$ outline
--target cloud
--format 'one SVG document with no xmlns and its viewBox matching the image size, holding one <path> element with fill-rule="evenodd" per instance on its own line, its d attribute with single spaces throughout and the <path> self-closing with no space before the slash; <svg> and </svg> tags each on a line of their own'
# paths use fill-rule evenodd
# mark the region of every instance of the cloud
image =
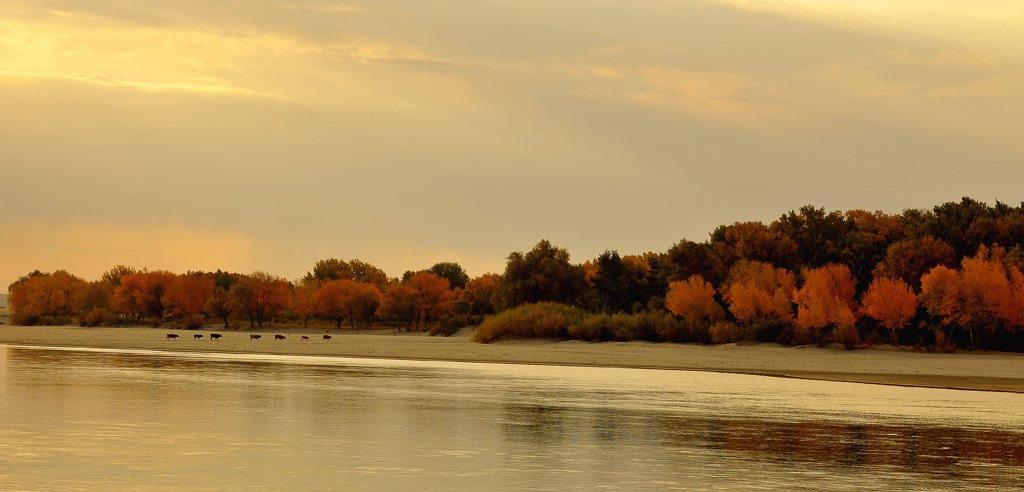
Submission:
<svg viewBox="0 0 1024 492">
<path fill-rule="evenodd" d="M 51 73 L 0 71 L 0 77 L 48 78 L 69 80 L 93 84 L 106 87 L 129 89 L 152 92 L 165 92 L 176 91 L 256 97 L 262 97 L 280 99 L 289 99 L 275 94 L 256 91 L 245 88 L 212 83 L 179 82 L 165 83 L 118 80 L 111 78 L 99 73 L 84 74 L 80 73 L 71 73 L 66 75 Z"/>
</svg>

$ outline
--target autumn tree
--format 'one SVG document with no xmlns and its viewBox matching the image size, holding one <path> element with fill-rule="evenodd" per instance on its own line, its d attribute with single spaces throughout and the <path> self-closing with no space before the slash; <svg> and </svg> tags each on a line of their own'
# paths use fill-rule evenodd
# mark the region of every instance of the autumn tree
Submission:
<svg viewBox="0 0 1024 492">
<path fill-rule="evenodd" d="M 549 301 L 577 305 L 581 302 L 588 286 L 583 268 L 569 263 L 569 251 L 553 246 L 548 240 L 542 240 L 528 253 L 514 252 L 508 256 L 504 276 L 504 281 L 497 296 L 503 308 L 508 308 L 524 304 Z"/>
<path fill-rule="evenodd" d="M 731 225 L 718 227 L 711 235 L 711 242 L 720 258 L 728 265 L 742 259 L 762 262 L 787 268 L 793 268 L 798 257 L 797 243 L 791 238 L 781 233 L 777 230 L 772 230 L 762 222 L 737 222 Z"/>
<path fill-rule="evenodd" d="M 450 311 L 455 295 L 449 288 L 448 280 L 432 273 L 423 272 L 413 276 L 408 282 L 418 293 L 418 308 L 425 322 L 435 318 Z"/>
<path fill-rule="evenodd" d="M 844 327 L 848 329 L 854 326 L 858 312 L 855 300 L 855 282 L 848 267 L 844 264 L 831 263 L 820 267 L 803 271 L 804 285 L 794 294 L 794 300 L 798 307 L 796 325 L 800 330 L 797 336 L 805 341 L 812 341 L 821 337 L 823 329 L 827 327 Z"/>
<path fill-rule="evenodd" d="M 168 271 L 153 271 L 124 276 L 121 279 L 121 286 L 114 291 L 115 302 L 120 312 L 139 318 L 146 317 L 161 318 L 164 313 L 163 297 L 170 285 L 175 281 L 176 275 Z"/>
<path fill-rule="evenodd" d="M 290 306 L 291 296 L 287 282 L 280 278 L 261 271 L 257 271 L 250 275 L 244 276 L 232 286 L 229 292 L 228 307 L 237 315 L 249 317 L 251 326 L 261 326 L 264 320 L 271 324 L 274 316 Z"/>
<path fill-rule="evenodd" d="M 418 318 L 420 306 L 420 292 L 411 284 L 402 283 L 390 286 L 386 291 L 383 296 L 381 304 L 378 309 L 377 313 L 379 317 L 395 319 L 406 323 L 406 329 L 411 330 L 413 322 Z"/>
<path fill-rule="evenodd" d="M 795 275 L 788 270 L 774 267 L 768 263 L 746 260 L 740 260 L 733 265 L 723 286 L 723 298 L 729 306 L 729 310 L 738 321 L 745 323 L 764 321 L 775 321 L 790 322 L 794 319 L 792 298 L 795 290 Z"/>
<path fill-rule="evenodd" d="M 899 331 L 906 326 L 915 315 L 918 307 L 918 299 L 911 289 L 903 280 L 884 277 L 876 277 L 871 283 L 861 300 L 862 312 L 868 316 L 878 321 L 880 325 L 887 329 L 893 344 L 899 345 Z"/>
<path fill-rule="evenodd" d="M 697 274 L 684 281 L 673 282 L 669 287 L 666 297 L 666 306 L 669 311 L 683 318 L 691 325 L 696 325 L 708 323 L 724 319 L 725 312 L 715 299 L 716 292 L 712 285 Z"/>
<path fill-rule="evenodd" d="M 143 273 L 132 267 L 124 265 L 118 265 L 103 273 L 100 280 L 111 286 L 112 289 L 115 289 L 121 285 L 121 279 L 126 276 Z"/>
<path fill-rule="evenodd" d="M 933 268 L 940 265 L 949 267 L 954 265 L 954 250 L 948 244 L 931 236 L 924 236 L 894 243 L 887 248 L 884 258 L 877 265 L 874 270 L 874 275 L 878 277 L 899 278 L 909 285 L 914 286 L 920 285 L 921 277 Z"/>
<path fill-rule="evenodd" d="M 453 304 L 453 311 L 459 314 L 478 316 L 482 316 L 495 313 L 491 297 L 498 288 L 502 279 L 501 275 L 495 274 L 486 274 L 470 280 L 462 291 L 460 291 L 456 300 Z"/>
<path fill-rule="evenodd" d="M 9 287 L 8 305 L 12 313 L 12 321 L 16 324 L 34 324 L 42 317 L 70 316 L 76 313 L 74 302 L 75 297 L 78 291 L 85 287 L 86 283 L 79 278 L 63 270 L 59 270 L 52 273 L 42 273 L 37 270 L 13 283 Z"/>
<path fill-rule="evenodd" d="M 351 318 L 362 322 L 365 328 L 371 329 L 373 320 L 383 300 L 383 295 L 380 289 L 374 283 L 360 282 L 356 282 L 353 289 L 351 299 Z"/>
<path fill-rule="evenodd" d="M 297 281 L 292 294 L 292 308 L 295 313 L 303 317 L 304 327 L 308 327 L 308 323 L 310 316 L 316 313 L 316 295 L 320 285 L 320 281 L 310 278 Z"/>
<path fill-rule="evenodd" d="M 342 320 L 348 318 L 354 320 L 353 300 L 356 288 L 356 283 L 348 279 L 340 279 L 327 282 L 318 289 L 315 297 L 316 313 L 327 318 L 336 320 L 337 328 L 340 329 Z"/>
<path fill-rule="evenodd" d="M 196 328 L 202 326 L 202 319 L 200 315 L 214 290 L 214 278 L 198 274 L 177 275 L 163 296 L 162 302 L 167 312 L 184 321 L 187 328 Z"/>
<path fill-rule="evenodd" d="M 216 286 L 204 305 L 204 311 L 212 318 L 223 320 L 225 328 L 229 328 L 229 318 L 232 312 L 231 298 L 228 291 L 220 286 Z"/>
<path fill-rule="evenodd" d="M 101 280 L 84 284 L 76 293 L 74 299 L 75 310 L 79 315 L 79 323 L 83 326 L 95 326 L 104 320 L 113 308 L 113 297 L 114 287 L 107 281 Z"/>
</svg>

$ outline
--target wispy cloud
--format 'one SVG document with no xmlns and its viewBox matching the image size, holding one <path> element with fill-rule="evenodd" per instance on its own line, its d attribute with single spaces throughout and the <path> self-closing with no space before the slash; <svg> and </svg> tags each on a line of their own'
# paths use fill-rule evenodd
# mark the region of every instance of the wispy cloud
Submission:
<svg viewBox="0 0 1024 492">
<path fill-rule="evenodd" d="M 128 89 L 152 92 L 171 92 L 175 91 L 231 95 L 251 97 L 262 97 L 280 99 L 289 99 L 283 96 L 239 87 L 212 83 L 178 82 L 166 83 L 119 80 L 111 78 L 99 73 L 83 74 L 79 73 L 61 74 L 33 72 L 0 71 L 0 77 L 47 78 L 69 80 L 107 87 Z"/>
</svg>

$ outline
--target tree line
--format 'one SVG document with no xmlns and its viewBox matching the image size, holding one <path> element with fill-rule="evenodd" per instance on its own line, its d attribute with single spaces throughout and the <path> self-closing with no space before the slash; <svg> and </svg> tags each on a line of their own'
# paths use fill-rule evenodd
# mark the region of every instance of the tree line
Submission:
<svg viewBox="0 0 1024 492">
<path fill-rule="evenodd" d="M 568 252 L 543 239 L 531 251 L 509 253 L 504 272 L 470 279 L 458 263 L 444 263 L 394 279 L 367 262 L 333 259 L 318 261 L 305 277 L 290 282 L 265 273 L 190 272 L 182 275 L 117 266 L 95 282 L 86 282 L 66 272 L 30 273 L 9 287 L 12 321 L 27 324 L 51 322 L 76 315 L 85 324 L 172 320 L 191 327 L 210 319 L 247 319 L 252 326 L 284 317 L 307 324 L 311 319 L 367 327 L 382 321 L 413 330 L 429 324 L 433 332 L 447 333 L 462 326 L 478 325 L 477 340 L 488 341 L 507 335 L 569 337 L 591 340 L 654 340 L 710 343 L 756 340 L 788 344 L 869 343 L 913 344 L 944 349 L 959 347 L 1019 350 L 1024 322 L 1024 205 L 1014 207 L 998 202 L 993 206 L 965 198 L 926 209 L 910 209 L 896 215 L 861 210 L 831 211 L 809 206 L 785 213 L 771 223 L 752 221 L 719 226 L 702 243 L 683 239 L 664 252 L 624 256 L 611 249 L 584 263 L 572 263 Z"/>
</svg>

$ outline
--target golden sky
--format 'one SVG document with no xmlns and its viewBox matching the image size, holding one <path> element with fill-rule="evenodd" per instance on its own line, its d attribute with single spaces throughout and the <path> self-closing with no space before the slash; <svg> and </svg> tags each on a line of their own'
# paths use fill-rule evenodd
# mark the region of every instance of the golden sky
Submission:
<svg viewBox="0 0 1024 492">
<path fill-rule="evenodd" d="M 473 276 L 503 269 L 505 255 L 547 238 L 582 261 L 611 248 L 627 253 L 663 251 L 682 238 L 703 240 L 716 225 L 741 220 L 769 220 L 807 203 L 832 209 L 867 208 L 893 213 L 966 197 L 1019 204 L 1024 197 L 1024 4 L 1015 0 L 596 0 L 578 1 L 486 0 L 388 1 L 6 0 L 0 11 L 0 286 L 31 270 L 65 268 L 90 280 L 118 262 L 153 268 L 262 270 L 295 279 L 324 257 L 361 258 L 396 276 L 443 261 L 459 261 Z"/>
</svg>

